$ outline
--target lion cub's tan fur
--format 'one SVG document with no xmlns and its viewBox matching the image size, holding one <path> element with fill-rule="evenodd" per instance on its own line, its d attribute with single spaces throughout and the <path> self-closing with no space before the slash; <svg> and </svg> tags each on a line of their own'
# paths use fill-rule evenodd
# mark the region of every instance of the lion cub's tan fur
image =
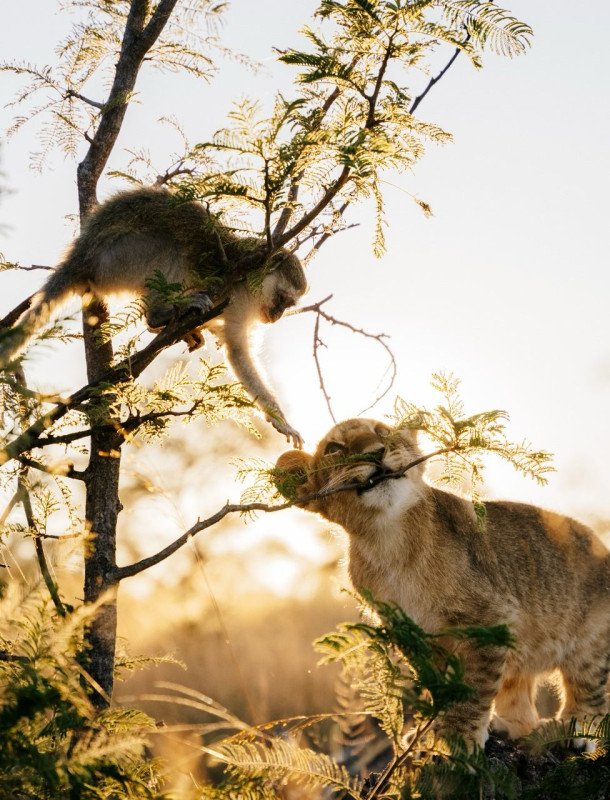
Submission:
<svg viewBox="0 0 610 800">
<path fill-rule="evenodd" d="M 560 668 L 564 685 L 564 699 L 559 715 L 562 719 L 592 717 L 606 713 L 610 644 L 610 552 L 589 529 L 570 518 L 532 506 L 513 502 L 488 502 L 485 530 L 478 529 L 471 501 L 432 487 L 423 481 L 424 466 L 420 463 L 399 479 L 387 479 L 368 491 L 349 490 L 304 503 L 304 507 L 343 527 L 349 535 L 349 572 L 355 587 L 368 589 L 376 599 L 398 603 L 421 627 L 433 633 L 448 626 L 508 624 L 517 644 L 514 649 L 489 648 L 477 651 L 462 644 L 467 680 L 478 691 L 475 699 L 450 710 L 442 725 L 484 744 L 489 725 L 515 739 L 530 732 L 539 722 L 534 702 L 537 675 Z M 335 426 L 322 440 L 313 456 L 298 450 L 282 454 L 276 466 L 290 471 L 305 470 L 306 481 L 299 489 L 299 497 L 335 486 L 368 480 L 380 466 L 349 457 L 382 451 L 381 466 L 396 471 L 420 456 L 413 431 L 395 432 L 374 420 L 352 419 Z"/>
</svg>

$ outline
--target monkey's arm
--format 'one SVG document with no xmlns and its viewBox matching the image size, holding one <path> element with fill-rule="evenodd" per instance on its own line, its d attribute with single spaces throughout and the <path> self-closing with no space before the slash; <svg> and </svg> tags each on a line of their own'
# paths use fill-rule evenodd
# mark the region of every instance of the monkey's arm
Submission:
<svg viewBox="0 0 610 800">
<path fill-rule="evenodd" d="M 233 324 L 225 318 L 225 325 L 222 338 L 226 347 L 227 356 L 234 373 L 246 389 L 258 406 L 265 414 L 266 419 L 296 447 L 300 449 L 303 443 L 301 435 L 287 423 L 277 401 L 268 389 L 259 375 L 251 355 L 247 333 L 247 324 Z"/>
</svg>

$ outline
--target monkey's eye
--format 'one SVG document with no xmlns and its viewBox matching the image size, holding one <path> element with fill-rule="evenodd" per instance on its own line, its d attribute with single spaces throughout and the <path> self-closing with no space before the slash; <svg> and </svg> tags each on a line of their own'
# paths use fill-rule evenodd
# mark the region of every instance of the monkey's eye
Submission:
<svg viewBox="0 0 610 800">
<path fill-rule="evenodd" d="M 286 294 L 281 293 L 276 296 L 276 305 L 285 309 L 294 305 L 294 301 L 292 297 Z"/>
<path fill-rule="evenodd" d="M 343 444 L 336 442 L 330 441 L 326 446 L 324 451 L 324 455 L 341 454 L 346 452 L 346 448 Z"/>
</svg>

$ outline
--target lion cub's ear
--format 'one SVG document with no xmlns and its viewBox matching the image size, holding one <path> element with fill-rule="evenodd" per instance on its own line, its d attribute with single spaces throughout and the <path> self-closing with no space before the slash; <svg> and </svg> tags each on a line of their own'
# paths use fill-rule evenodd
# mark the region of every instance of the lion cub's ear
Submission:
<svg viewBox="0 0 610 800">
<path fill-rule="evenodd" d="M 310 473 L 313 457 L 309 454 L 301 450 L 291 450 L 282 454 L 276 462 L 273 479 L 276 487 L 283 496 L 290 500 L 295 500 L 307 494 L 312 492 L 309 482 Z"/>
</svg>

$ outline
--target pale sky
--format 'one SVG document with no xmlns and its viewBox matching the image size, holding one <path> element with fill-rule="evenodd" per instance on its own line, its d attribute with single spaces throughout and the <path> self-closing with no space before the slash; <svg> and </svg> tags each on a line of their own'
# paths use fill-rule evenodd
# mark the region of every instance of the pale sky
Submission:
<svg viewBox="0 0 610 800">
<path fill-rule="evenodd" d="M 389 224 L 386 256 L 379 261 L 372 255 L 372 212 L 364 205 L 352 210 L 350 220 L 361 225 L 329 241 L 309 267 L 310 303 L 332 293 L 331 313 L 369 331 L 389 333 L 400 371 L 394 388 L 382 406 L 366 415 L 384 418 L 397 394 L 420 404 L 436 402 L 427 385 L 432 371 L 449 369 L 461 378 L 468 412 L 504 407 L 511 413 L 513 435 L 555 453 L 558 472 L 543 490 L 507 469 L 489 469 L 488 495 L 535 502 L 590 521 L 608 519 L 610 428 L 605 415 L 610 405 L 610 351 L 608 311 L 608 128 L 610 124 L 608 99 L 610 7 L 601 0 L 579 5 L 561 0 L 516 0 L 505 5 L 534 28 L 533 46 L 527 55 L 511 60 L 489 53 L 479 73 L 462 56 L 418 109 L 418 115 L 454 134 L 454 143 L 430 149 L 411 175 L 389 175 L 385 192 Z M 292 70 L 275 62 L 271 46 L 299 45 L 295 32 L 317 5 L 310 0 L 295 2 L 233 0 L 224 28 L 224 42 L 265 63 L 266 73 L 256 76 L 224 61 L 219 75 L 210 86 L 176 75 L 147 72 L 138 85 L 140 105 L 131 106 L 112 166 L 125 164 L 121 147 L 147 146 L 162 170 L 179 144 L 170 129 L 154 123 L 161 115 L 177 115 L 193 141 L 203 140 L 224 124 L 231 100 L 247 94 L 269 104 L 276 86 L 288 91 Z M 73 234 L 73 222 L 66 218 L 76 210 L 75 164 L 54 153 L 42 175 L 28 170 L 29 152 L 37 148 L 35 124 L 27 126 L 0 151 L 0 165 L 12 194 L 0 200 L 0 253 L 23 264 L 54 264 Z M 313 316 L 286 319 L 269 331 L 263 351 L 265 367 L 291 423 L 301 431 L 311 449 L 331 424 L 318 384 L 311 353 Z M 338 419 L 355 415 L 372 400 L 385 366 L 384 353 L 354 337 L 325 331 L 324 366 Z M 52 14 L 56 4 L 47 0 L 23 0 L 19 4 L 2 2 L 1 57 L 45 64 L 68 26 L 67 14 Z M 0 275 L 3 314 L 39 285 L 41 274 Z M 66 374 L 78 355 L 59 351 L 38 361 L 36 375 L 44 386 Z M 0 74 L 0 97 L 7 103 L 21 82 Z M 408 193 L 416 194 L 431 204 L 435 217 L 425 219 Z M 101 199 L 122 186 L 103 180 L 99 193 Z M 285 448 L 282 437 L 271 434 L 277 455 Z M 8 127 L 12 111 L 0 110 L 0 125 Z M 57 388 L 69 390 L 81 384 L 76 378 Z M 219 494 L 219 506 L 232 490 Z"/>
</svg>

